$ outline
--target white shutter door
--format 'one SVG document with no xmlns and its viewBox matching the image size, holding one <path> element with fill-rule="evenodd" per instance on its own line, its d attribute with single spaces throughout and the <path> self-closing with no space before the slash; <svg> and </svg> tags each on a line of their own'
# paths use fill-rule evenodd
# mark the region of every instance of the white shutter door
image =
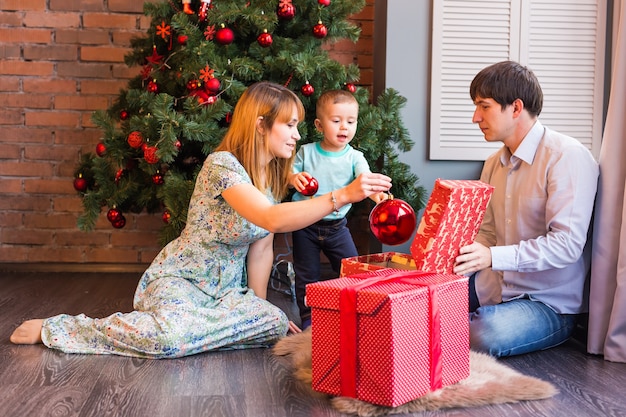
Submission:
<svg viewBox="0 0 626 417">
<path fill-rule="evenodd" d="M 469 85 L 476 73 L 486 66 L 507 59 L 515 60 L 533 69 L 538 77 L 544 91 L 544 109 L 540 119 L 545 125 L 578 138 L 592 150 L 599 149 L 602 121 L 605 0 L 495 0 L 489 1 L 467 0 L 433 0 L 433 30 L 430 135 L 430 160 L 483 160 L 502 145 L 498 143 L 487 143 L 478 128 L 471 122 L 474 106 L 469 96 Z"/>
<path fill-rule="evenodd" d="M 543 124 L 578 139 L 590 149 L 597 158 L 600 149 L 603 119 L 606 2 L 594 0 L 528 0 L 529 13 L 521 13 L 529 18 L 524 20 L 522 26 L 527 46 L 520 60 L 533 69 L 541 84 L 544 92 L 544 105 L 540 118 Z"/>
</svg>

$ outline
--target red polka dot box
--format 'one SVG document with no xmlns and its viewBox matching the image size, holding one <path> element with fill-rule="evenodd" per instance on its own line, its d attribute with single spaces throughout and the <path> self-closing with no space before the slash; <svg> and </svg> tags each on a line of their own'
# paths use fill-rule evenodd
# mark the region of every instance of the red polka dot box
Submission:
<svg viewBox="0 0 626 417">
<path fill-rule="evenodd" d="M 340 276 L 348 276 L 357 273 L 388 268 L 408 269 L 453 274 L 453 266 L 460 247 L 472 243 L 480 227 L 493 191 L 494 187 L 481 181 L 471 180 L 447 180 L 437 179 L 428 202 L 426 206 L 410 249 L 411 254 L 388 252 L 351 257 L 343 259 Z"/>
<path fill-rule="evenodd" d="M 312 308 L 312 386 L 314 390 L 337 396 L 346 396 L 381 405 L 393 407 L 403 404 L 441 387 L 453 384 L 469 376 L 468 279 L 459 275 L 388 269 L 314 283 L 307 286 L 307 302 Z"/>
</svg>

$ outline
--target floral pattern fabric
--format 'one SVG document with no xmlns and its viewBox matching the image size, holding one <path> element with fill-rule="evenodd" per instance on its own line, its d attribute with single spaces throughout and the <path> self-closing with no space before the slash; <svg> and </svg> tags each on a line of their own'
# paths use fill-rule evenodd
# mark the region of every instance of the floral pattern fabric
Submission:
<svg viewBox="0 0 626 417">
<path fill-rule="evenodd" d="M 165 246 L 142 276 L 134 297 L 134 312 L 116 314 L 98 320 L 84 315 L 73 316 L 62 314 L 44 320 L 42 339 L 47 346 L 71 353 L 111 354 L 155 358 L 179 357 L 217 349 L 234 349 L 264 346 L 285 335 L 288 329 L 288 318 L 278 307 L 254 295 L 253 291 L 246 287 L 246 258 L 250 243 L 267 236 L 269 232 L 242 218 L 221 198 L 221 193 L 232 186 L 252 182 L 245 170 L 232 154 L 218 151 L 208 157 L 199 173 L 189 207 L 186 227 L 179 237 Z"/>
</svg>

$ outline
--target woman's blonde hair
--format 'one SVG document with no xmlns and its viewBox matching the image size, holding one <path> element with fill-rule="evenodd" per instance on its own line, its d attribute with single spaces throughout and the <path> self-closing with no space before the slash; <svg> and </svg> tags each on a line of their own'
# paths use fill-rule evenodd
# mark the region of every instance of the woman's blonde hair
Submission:
<svg viewBox="0 0 626 417">
<path fill-rule="evenodd" d="M 270 132 L 275 122 L 286 123 L 292 121 L 294 105 L 297 108 L 299 122 L 303 120 L 305 115 L 304 106 L 295 93 L 283 86 L 270 82 L 262 81 L 251 85 L 247 88 L 238 101 L 233 112 L 230 126 L 222 141 L 215 151 L 226 151 L 231 153 L 237 158 L 249 175 L 254 186 L 264 192 L 270 187 L 273 197 L 279 202 L 288 194 L 288 178 L 291 173 L 295 152 L 288 158 L 273 158 L 268 165 L 264 165 L 264 157 L 270 153 L 269 143 L 257 129 L 257 119 L 262 116 L 265 132 Z"/>
</svg>

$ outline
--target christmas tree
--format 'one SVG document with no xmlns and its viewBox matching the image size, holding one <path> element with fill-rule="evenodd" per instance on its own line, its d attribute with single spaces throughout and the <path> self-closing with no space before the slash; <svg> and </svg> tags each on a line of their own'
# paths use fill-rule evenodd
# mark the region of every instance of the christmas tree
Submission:
<svg viewBox="0 0 626 417">
<path fill-rule="evenodd" d="M 171 1 L 157 4 L 145 3 L 143 12 L 152 19 L 146 36 L 131 41 L 132 51 L 126 57 L 126 65 L 143 67 L 140 74 L 131 80 L 110 108 L 95 112 L 92 120 L 104 133 L 94 152 L 83 156 L 76 170 L 74 186 L 81 193 L 84 210 L 78 221 L 80 230 L 92 230 L 103 207 L 113 227 L 120 228 L 126 223 L 124 213 L 146 211 L 162 214 L 164 222 L 161 243 L 165 244 L 179 235 L 185 225 L 188 205 L 196 176 L 205 158 L 217 145 L 228 127 L 232 109 L 246 87 L 257 81 L 268 80 L 287 86 L 299 95 L 307 111 L 307 118 L 299 127 L 302 144 L 321 139 L 314 128 L 316 98 L 325 90 L 343 88 L 353 92 L 360 105 L 357 135 L 350 144 L 363 152 L 373 171 L 385 173 L 393 179 L 392 194 L 408 202 L 416 211 L 423 207 L 425 191 L 407 165 L 399 161 L 397 152 L 407 152 L 413 145 L 398 113 L 407 100 L 392 89 L 387 89 L 371 104 L 369 89 L 358 86 L 359 68 L 355 65 L 343 65 L 330 58 L 323 44 L 343 39 L 358 40 L 361 30 L 347 19 L 364 8 L 365 0 L 185 0 L 181 3 Z"/>
</svg>

